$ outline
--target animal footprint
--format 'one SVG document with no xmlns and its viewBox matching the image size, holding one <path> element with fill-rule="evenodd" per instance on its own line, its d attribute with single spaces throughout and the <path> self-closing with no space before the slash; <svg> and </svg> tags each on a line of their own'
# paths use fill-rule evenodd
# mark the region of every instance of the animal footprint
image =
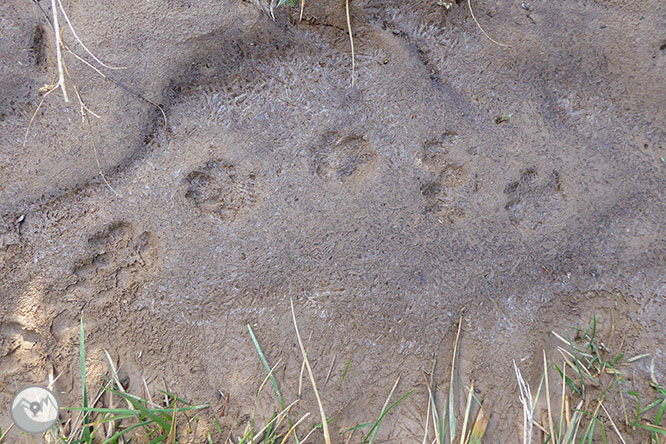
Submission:
<svg viewBox="0 0 666 444">
<path fill-rule="evenodd" d="M 366 137 L 354 134 L 340 136 L 336 131 L 330 131 L 323 135 L 319 144 L 311 149 L 314 174 L 326 180 L 336 179 L 342 182 L 359 180 L 369 172 L 373 170 L 377 163 L 378 157 L 376 152 L 371 146 Z"/>
<path fill-rule="evenodd" d="M 426 211 L 435 215 L 441 220 L 445 218 L 451 223 L 465 216 L 464 208 L 469 197 L 476 189 L 475 182 L 469 180 L 467 172 L 462 166 L 449 164 L 439 173 L 435 180 L 422 184 L 421 189 L 421 193 L 425 203 Z"/>
<path fill-rule="evenodd" d="M 430 169 L 438 169 L 447 164 L 446 156 L 449 152 L 452 145 L 458 140 L 458 134 L 452 131 L 447 131 L 439 137 L 426 141 L 423 145 L 420 157 L 422 165 Z"/>
<path fill-rule="evenodd" d="M 559 173 L 555 170 L 547 177 L 540 181 L 536 168 L 530 167 L 521 171 L 519 180 L 512 182 L 505 187 L 504 192 L 508 197 L 505 207 L 512 222 L 534 229 L 545 222 L 549 216 L 558 211 L 563 200 L 562 189 Z"/>
<path fill-rule="evenodd" d="M 85 287 L 89 290 L 101 291 L 113 288 L 127 289 L 137 282 L 143 280 L 143 275 L 154 267 L 158 256 L 156 244 L 152 235 L 148 232 L 137 233 L 129 223 L 119 222 L 110 225 L 94 235 L 88 241 L 89 255 L 80 261 L 74 268 L 73 272 L 78 279 L 74 287 Z"/>
<path fill-rule="evenodd" d="M 0 251 L 8 247 L 19 243 L 20 236 L 18 231 L 23 220 L 23 216 L 15 217 L 8 215 L 4 216 L 0 215 Z"/>
<path fill-rule="evenodd" d="M 224 221 L 234 221 L 244 209 L 256 203 L 256 195 L 257 187 L 255 174 L 241 172 L 232 164 L 222 160 L 216 160 L 207 163 L 201 168 L 190 173 L 187 177 L 187 190 L 185 196 L 193 201 L 196 206 L 202 211 L 215 216 Z"/>
<path fill-rule="evenodd" d="M 20 375 L 28 373 L 30 368 L 38 368 L 37 364 L 43 357 L 43 353 L 44 342 L 40 334 L 33 330 L 17 319 L 4 320 L 0 325 L 0 373 L 7 377 L 15 375 Z"/>
</svg>

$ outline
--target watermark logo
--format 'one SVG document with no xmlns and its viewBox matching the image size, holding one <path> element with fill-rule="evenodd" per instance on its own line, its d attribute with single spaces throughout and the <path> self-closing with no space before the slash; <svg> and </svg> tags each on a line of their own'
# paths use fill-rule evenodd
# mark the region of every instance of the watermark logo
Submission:
<svg viewBox="0 0 666 444">
<path fill-rule="evenodd" d="M 30 386 L 22 389 L 16 393 L 12 401 L 11 408 L 11 416 L 16 426 L 23 431 L 31 433 L 41 433 L 46 431 L 52 427 L 56 422 L 58 418 L 59 407 L 58 402 L 54 394 L 48 389 L 38 386 Z"/>
</svg>

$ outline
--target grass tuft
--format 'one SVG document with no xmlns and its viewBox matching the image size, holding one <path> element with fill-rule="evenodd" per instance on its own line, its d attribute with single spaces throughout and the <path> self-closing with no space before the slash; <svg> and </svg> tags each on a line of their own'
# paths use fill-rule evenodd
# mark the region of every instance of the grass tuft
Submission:
<svg viewBox="0 0 666 444">
<path fill-rule="evenodd" d="M 87 376 L 84 322 L 81 318 L 79 354 L 81 371 L 81 381 L 82 395 L 80 407 L 63 407 L 62 411 L 78 412 L 79 416 L 76 420 L 57 425 L 45 435 L 45 439 L 53 438 L 60 443 L 84 444 L 130 442 L 142 442 L 174 444 L 177 440 L 177 414 L 209 408 L 209 404 L 193 406 L 174 394 L 167 394 L 168 404 L 164 407 L 156 406 L 151 402 L 126 392 L 118 380 L 117 372 L 107 351 L 105 353 L 110 363 L 111 376 L 106 385 L 101 386 L 97 396 L 91 399 L 87 386 Z M 95 407 L 102 403 L 102 397 L 105 393 L 109 395 L 110 403 L 116 398 L 127 404 L 128 408 Z M 186 406 L 178 407 L 178 401 Z"/>
</svg>

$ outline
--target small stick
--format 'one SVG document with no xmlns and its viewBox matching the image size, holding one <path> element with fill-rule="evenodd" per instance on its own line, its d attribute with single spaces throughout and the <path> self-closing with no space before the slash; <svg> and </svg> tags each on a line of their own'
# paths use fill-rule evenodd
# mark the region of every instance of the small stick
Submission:
<svg viewBox="0 0 666 444">
<path fill-rule="evenodd" d="M 60 87 L 63 93 L 63 97 L 66 102 L 70 102 L 69 101 L 65 85 L 65 78 L 63 69 L 63 65 L 61 49 L 61 40 L 59 23 L 58 18 L 58 11 L 56 3 L 56 0 L 51 0 L 51 4 L 53 16 L 53 27 L 55 35 L 56 53 L 57 64 L 58 70 L 58 82 L 56 88 Z"/>
<path fill-rule="evenodd" d="M 127 69 L 127 67 L 118 67 L 110 66 L 104 63 L 93 54 L 83 43 L 78 36 L 67 15 L 64 9 L 60 0 L 57 0 L 58 5 L 69 28 L 73 35 L 76 40 L 87 53 L 98 63 L 104 67 L 110 69 L 114 70 L 121 69 Z"/>
</svg>

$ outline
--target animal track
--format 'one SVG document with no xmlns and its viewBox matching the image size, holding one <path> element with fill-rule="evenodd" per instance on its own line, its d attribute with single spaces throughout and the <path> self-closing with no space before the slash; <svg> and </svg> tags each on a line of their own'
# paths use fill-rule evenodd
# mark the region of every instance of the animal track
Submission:
<svg viewBox="0 0 666 444">
<path fill-rule="evenodd" d="M 464 217 L 466 202 L 471 194 L 476 191 L 476 185 L 475 181 L 470 181 L 466 171 L 462 166 L 449 164 L 439 173 L 435 180 L 421 185 L 421 193 L 425 202 L 426 211 L 432 213 L 441 219 L 445 218 L 451 223 L 458 219 Z"/>
<path fill-rule="evenodd" d="M 20 237 L 19 228 L 23 220 L 23 216 L 15 217 L 8 215 L 0 215 L 0 251 L 8 247 L 19 243 Z"/>
<path fill-rule="evenodd" d="M 542 181 L 538 180 L 537 168 L 531 167 L 522 170 L 519 180 L 512 182 L 505 187 L 504 192 L 508 197 L 505 207 L 512 222 L 534 229 L 546 221 L 548 217 L 558 210 L 563 199 L 561 183 L 559 173 L 553 170 L 549 176 Z"/>
<path fill-rule="evenodd" d="M 449 152 L 450 147 L 455 143 L 458 138 L 457 132 L 447 131 L 440 136 L 440 137 L 428 140 L 423 145 L 420 158 L 422 165 L 430 169 L 435 169 L 439 168 L 447 163 L 446 156 Z"/>
<path fill-rule="evenodd" d="M 45 39 L 44 35 L 45 33 L 43 25 L 39 25 L 35 27 L 33 37 L 32 44 L 30 48 L 30 59 L 32 63 L 39 66 L 44 67 L 47 61 L 46 52 Z"/>
<path fill-rule="evenodd" d="M 74 268 L 73 272 L 79 281 L 71 287 L 78 288 L 84 287 L 89 291 L 99 292 L 113 288 L 127 289 L 139 281 L 143 280 L 143 276 L 155 266 L 158 255 L 156 244 L 152 234 L 148 232 L 137 233 L 129 223 L 119 222 L 109 226 L 92 236 L 88 241 L 90 255 L 78 263 Z"/>
<path fill-rule="evenodd" d="M 190 173 L 187 177 L 188 186 L 185 196 L 190 199 L 204 212 L 215 216 L 224 221 L 234 221 L 244 209 L 256 203 L 256 197 L 257 187 L 255 174 L 239 171 L 234 165 L 223 160 L 216 160 L 207 163 L 201 168 Z"/>
<path fill-rule="evenodd" d="M 22 347 L 32 348 L 33 345 L 39 342 L 41 338 L 38 333 L 33 330 L 24 327 L 20 322 L 10 321 L 0 324 L 0 357 L 5 357 Z"/>
<path fill-rule="evenodd" d="M 425 205 L 426 212 L 435 215 L 441 223 L 445 218 L 450 224 L 465 216 L 465 209 L 468 205 L 468 201 L 471 195 L 477 191 L 478 187 L 475 175 L 471 177 L 463 166 L 450 161 L 447 157 L 451 148 L 456 142 L 458 138 L 457 133 L 448 130 L 438 137 L 427 141 L 423 145 L 419 157 L 420 164 L 423 169 L 427 179 L 422 180 L 420 189 Z"/>
<path fill-rule="evenodd" d="M 45 343 L 39 333 L 27 325 L 19 318 L 5 319 L 0 322 L 0 374 L 8 378 L 15 375 L 25 376 L 32 373 L 33 377 L 35 371 L 39 372 L 43 363 Z"/>
<path fill-rule="evenodd" d="M 354 134 L 340 136 L 336 131 L 330 131 L 322 135 L 320 142 L 311 150 L 314 174 L 327 180 L 337 179 L 341 182 L 354 181 L 359 180 L 375 168 L 379 157 L 376 152 L 371 146 L 366 137 Z"/>
</svg>

